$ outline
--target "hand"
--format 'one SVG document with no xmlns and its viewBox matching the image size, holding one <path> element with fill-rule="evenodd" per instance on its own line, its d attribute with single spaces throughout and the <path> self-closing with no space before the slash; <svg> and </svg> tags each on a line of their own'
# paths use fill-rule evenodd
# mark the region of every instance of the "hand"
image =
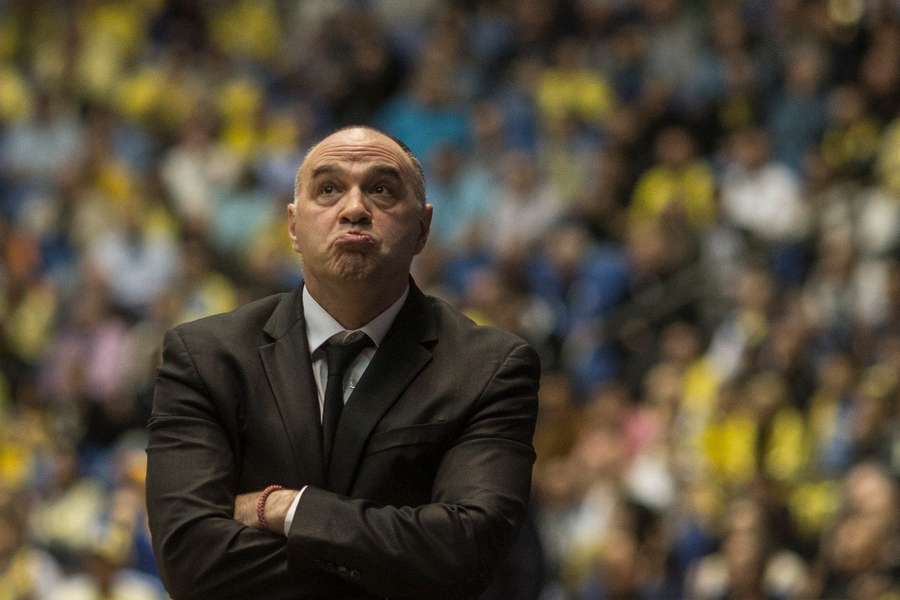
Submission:
<svg viewBox="0 0 900 600">
<path fill-rule="evenodd" d="M 274 491 L 268 496 L 265 507 L 265 515 L 270 531 L 283 535 L 284 523 L 287 512 L 298 490 L 285 490 Z M 234 508 L 234 520 L 246 525 L 261 528 L 256 511 L 257 502 L 262 490 L 254 492 L 240 494 L 235 497 Z"/>
</svg>

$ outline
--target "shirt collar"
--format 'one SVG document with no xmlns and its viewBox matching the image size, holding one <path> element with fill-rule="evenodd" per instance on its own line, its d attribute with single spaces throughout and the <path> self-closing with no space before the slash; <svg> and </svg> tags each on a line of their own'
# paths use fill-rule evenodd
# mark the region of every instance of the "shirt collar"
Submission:
<svg viewBox="0 0 900 600">
<path fill-rule="evenodd" d="M 318 303 L 308 291 L 308 287 L 304 285 L 302 293 L 302 305 L 306 327 L 307 339 L 311 355 L 333 335 L 347 330 Z M 376 348 L 380 345 L 404 303 L 409 293 L 408 284 L 404 291 L 398 299 L 384 311 L 362 327 L 352 331 L 361 331 L 367 334 L 374 343 Z"/>
</svg>

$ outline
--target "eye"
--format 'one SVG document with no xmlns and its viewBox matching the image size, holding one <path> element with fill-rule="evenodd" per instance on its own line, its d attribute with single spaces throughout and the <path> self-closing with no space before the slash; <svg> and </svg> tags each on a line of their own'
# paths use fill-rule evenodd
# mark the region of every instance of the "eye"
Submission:
<svg viewBox="0 0 900 600">
<path fill-rule="evenodd" d="M 382 184 L 375 184 L 372 189 L 373 193 L 378 194 L 385 194 L 389 193 L 389 191 L 386 185 Z"/>
<path fill-rule="evenodd" d="M 322 194 L 329 195 L 335 193 L 337 190 L 336 186 L 332 183 L 328 182 L 320 185 L 320 193 Z"/>
</svg>

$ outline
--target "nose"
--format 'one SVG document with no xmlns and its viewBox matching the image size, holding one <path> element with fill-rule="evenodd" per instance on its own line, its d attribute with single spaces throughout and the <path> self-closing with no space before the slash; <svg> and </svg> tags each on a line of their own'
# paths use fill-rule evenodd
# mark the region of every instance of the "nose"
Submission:
<svg viewBox="0 0 900 600">
<path fill-rule="evenodd" d="M 354 186 L 346 194 L 340 210 L 340 222 L 343 224 L 371 224 L 371 212 L 364 194 L 358 186 Z"/>
</svg>

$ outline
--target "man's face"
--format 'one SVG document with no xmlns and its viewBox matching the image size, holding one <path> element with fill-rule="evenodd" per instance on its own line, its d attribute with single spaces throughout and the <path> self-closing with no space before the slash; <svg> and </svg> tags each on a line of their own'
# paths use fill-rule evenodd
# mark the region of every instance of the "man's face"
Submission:
<svg viewBox="0 0 900 600">
<path fill-rule="evenodd" d="M 290 235 L 294 250 L 303 256 L 305 275 L 321 280 L 366 280 L 373 276 L 383 279 L 406 277 L 413 256 L 422 250 L 429 232 L 432 207 L 421 203 L 414 193 L 414 166 L 403 150 L 392 140 L 372 130 L 356 128 L 337 132 L 318 144 L 300 167 L 300 187 L 294 202 L 288 206 Z"/>
</svg>

